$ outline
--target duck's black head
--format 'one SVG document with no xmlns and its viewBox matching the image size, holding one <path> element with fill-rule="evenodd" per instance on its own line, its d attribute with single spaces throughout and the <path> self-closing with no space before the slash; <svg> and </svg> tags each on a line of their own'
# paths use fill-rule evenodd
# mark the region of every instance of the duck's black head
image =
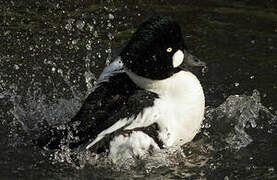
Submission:
<svg viewBox="0 0 277 180">
<path fill-rule="evenodd" d="M 152 79 L 164 79 L 169 77 L 175 73 L 189 66 L 194 65 L 203 65 L 191 55 L 187 51 L 181 32 L 180 26 L 174 21 L 168 17 L 157 16 L 149 19 L 145 22 L 141 24 L 130 40 L 127 45 L 120 54 L 121 59 L 127 69 L 137 74 L 138 75 Z"/>
</svg>

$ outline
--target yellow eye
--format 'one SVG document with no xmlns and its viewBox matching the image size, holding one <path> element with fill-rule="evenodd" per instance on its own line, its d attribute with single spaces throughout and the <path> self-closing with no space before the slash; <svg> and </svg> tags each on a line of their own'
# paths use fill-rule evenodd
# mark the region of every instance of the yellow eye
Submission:
<svg viewBox="0 0 277 180">
<path fill-rule="evenodd" d="M 169 48 L 168 47 L 166 51 L 168 52 L 171 52 L 172 50 L 172 48 L 170 47 Z"/>
</svg>

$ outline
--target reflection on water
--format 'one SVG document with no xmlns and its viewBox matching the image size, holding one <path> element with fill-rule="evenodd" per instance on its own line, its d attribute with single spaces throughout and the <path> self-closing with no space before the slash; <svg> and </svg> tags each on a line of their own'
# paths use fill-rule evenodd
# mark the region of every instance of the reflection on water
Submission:
<svg viewBox="0 0 277 180">
<path fill-rule="evenodd" d="M 4 3 L 1 16 L 2 24 L 0 30 L 2 46 L 0 48 L 0 121 L 0 159 L 1 177 L 10 179 L 19 178 L 27 179 L 40 177 L 60 179 L 77 178 L 88 179 L 110 177 L 116 178 L 147 177 L 156 178 L 163 177 L 167 178 L 214 179 L 277 179 L 277 161 L 275 157 L 277 149 L 276 131 L 277 87 L 276 81 L 277 69 L 276 54 L 277 12 L 272 8 L 270 3 L 259 3 L 245 1 L 235 2 L 224 1 L 218 2 L 210 0 L 205 2 L 175 1 L 167 2 L 154 0 L 146 4 L 116 1 L 88 2 L 84 1 L 72 3 L 65 2 L 57 3 L 47 1 L 43 3 L 29 1 L 25 3 L 14 1 Z M 74 115 L 93 86 L 94 82 L 104 66 L 112 60 L 141 21 L 155 13 L 171 15 L 182 25 L 185 41 L 192 52 L 208 63 L 208 72 L 198 75 L 204 88 L 207 100 L 205 119 L 202 129 L 195 139 L 181 148 L 164 150 L 155 153 L 142 159 L 131 159 L 115 166 L 110 163 L 105 154 L 96 155 L 82 149 L 71 150 L 65 147 L 58 151 L 41 150 L 32 146 L 31 139 L 39 133 L 39 127 L 47 123 L 53 125 L 68 121 Z"/>
</svg>

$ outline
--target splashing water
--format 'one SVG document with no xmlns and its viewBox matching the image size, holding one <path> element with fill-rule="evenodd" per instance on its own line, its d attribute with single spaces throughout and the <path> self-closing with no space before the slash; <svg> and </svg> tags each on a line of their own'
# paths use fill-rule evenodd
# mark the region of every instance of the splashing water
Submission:
<svg viewBox="0 0 277 180">
<path fill-rule="evenodd" d="M 1 65 L 0 78 L 0 104 L 2 108 L 0 114 L 1 124 L 8 126 L 9 136 L 9 142 L 6 144 L 10 147 L 27 146 L 33 146 L 31 140 L 39 133 L 41 126 L 52 126 L 61 124 L 70 120 L 80 107 L 82 101 L 91 92 L 97 77 L 105 65 L 109 64 L 112 59 L 112 42 L 118 27 L 123 26 L 128 29 L 128 23 L 121 23 L 122 18 L 117 16 L 118 12 L 122 9 L 112 7 L 113 1 L 105 1 L 102 5 L 92 11 L 87 11 L 75 15 L 65 16 L 60 22 L 42 30 L 42 33 L 37 33 L 30 25 L 30 30 L 26 32 L 6 31 L 6 36 L 11 35 L 11 41 L 19 43 L 12 45 L 20 46 L 24 52 L 19 51 L 13 55 L 0 55 Z M 56 151 L 49 157 L 52 162 L 66 162 L 76 167 L 84 165 L 82 158 L 89 157 L 93 157 L 93 154 L 73 151 L 64 146 L 61 151 Z M 125 21 L 132 17 L 123 17 Z M 58 32 L 62 32 L 63 35 L 59 36 Z M 14 41 L 12 37 L 19 38 Z M 74 159 L 78 159 L 78 164 Z"/>
<path fill-rule="evenodd" d="M 81 147 L 77 149 L 72 150 L 65 146 L 51 154 L 49 158 L 53 163 L 67 163 L 78 169 L 83 168 L 89 165 L 96 167 L 109 167 L 116 171 L 129 171 L 138 175 L 152 173 L 161 168 L 168 168 L 183 167 L 188 170 L 182 174 L 186 177 L 194 176 L 199 173 L 197 169 L 206 167 L 213 158 L 213 153 L 217 153 L 223 149 L 229 149 L 235 152 L 246 147 L 253 142 L 253 138 L 247 133 L 247 129 L 251 128 L 253 129 L 258 128 L 257 121 L 265 121 L 262 123 L 276 123 L 277 117 L 271 113 L 268 109 L 261 104 L 260 99 L 260 93 L 254 89 L 252 96 L 240 95 L 231 95 L 218 108 L 211 108 L 207 107 L 206 118 L 198 138 L 191 142 L 186 144 L 181 148 L 172 148 L 158 151 L 139 159 L 134 157 L 123 161 L 113 165 L 109 159 L 107 153 L 97 154 L 85 150 Z M 19 101 L 13 101 L 14 107 L 12 113 L 17 120 L 25 129 L 29 129 L 28 124 L 30 120 L 34 123 L 40 115 L 40 119 L 60 119 L 65 122 L 67 118 L 74 114 L 80 105 L 79 101 L 67 101 L 60 99 L 57 104 L 46 105 L 45 100 L 37 98 L 30 98 L 25 106 L 21 106 Z M 266 121 L 261 117 L 262 112 L 263 116 L 271 120 Z M 212 162 L 209 166 L 216 168 Z"/>
<path fill-rule="evenodd" d="M 46 124 L 57 125 L 68 121 L 78 110 L 84 98 L 91 92 L 97 76 L 104 67 L 112 61 L 112 42 L 120 32 L 123 38 L 135 28 L 129 23 L 133 21 L 131 13 L 126 6 L 128 13 L 119 13 L 120 9 L 112 7 L 113 2 L 109 0 L 103 7 L 87 11 L 72 13 L 63 10 L 61 4 L 56 6 L 59 11 L 49 8 L 49 12 L 55 14 L 62 21 L 52 21 L 52 16 L 44 15 L 45 21 L 33 19 L 19 13 L 13 14 L 13 10 L 9 9 L 9 15 L 4 20 L 5 27 L 10 23 L 14 24 L 13 29 L 5 29 L 2 40 L 11 47 L 3 46 L 0 58 L 1 62 L 0 67 L 0 117 L 3 127 L 0 133 L 4 134 L 8 131 L 8 144 L 3 143 L 3 157 L 12 155 L 7 147 L 14 149 L 13 160 L 25 156 L 25 154 L 15 154 L 28 146 L 27 157 L 34 153 L 30 146 L 34 146 L 30 140 L 39 133 L 39 126 Z M 254 90 L 252 96 L 240 95 L 231 95 L 217 108 L 207 107 L 203 126 L 197 137 L 191 142 L 186 144 L 181 148 L 174 148 L 158 151 L 141 159 L 131 158 L 116 165 L 111 164 L 107 153 L 95 154 L 82 148 L 72 150 L 64 145 L 61 150 L 51 151 L 38 151 L 52 164 L 65 164 L 73 169 L 85 169 L 89 167 L 102 167 L 106 170 L 125 171 L 131 178 L 136 177 L 155 176 L 176 179 L 187 178 L 198 179 L 213 172 L 221 167 L 225 167 L 229 171 L 236 166 L 245 171 L 258 168 L 252 164 L 253 159 L 263 160 L 265 156 L 258 159 L 253 150 L 253 144 L 269 137 L 276 137 L 276 115 L 272 114 L 272 110 L 262 105 L 260 91 Z M 18 161 L 9 163 L 20 173 L 20 168 L 30 166 L 29 159 L 20 166 Z M 276 168 L 271 164 L 263 168 L 270 173 L 275 173 Z M 270 144 L 272 140 L 265 141 L 269 146 L 263 149 L 274 153 Z M 250 153 L 246 160 L 238 161 L 244 154 Z M 10 16 L 14 16 L 22 26 L 18 26 Z M 244 167 L 240 167 L 240 162 L 250 162 Z M 243 84 L 237 82 L 234 86 L 239 87 Z M 36 165 L 39 158 L 30 163 Z M 32 23 L 37 27 L 44 27 L 41 29 L 33 28 Z M 38 171 L 44 171 L 44 166 L 41 166 Z M 20 30 L 27 26 L 29 31 Z M 229 179 L 227 175 L 219 179 Z M 7 166 L 3 160 L 2 168 Z M 63 171 L 61 177 L 69 172 Z M 37 22 L 44 22 L 47 28 L 43 25 Z M 50 165 L 46 170 L 54 169 Z M 16 52 L 14 47 L 21 47 Z M 257 75 L 254 76 L 249 79 L 256 79 Z M 263 136 L 255 135 L 263 132 Z M 121 28 L 119 33 L 117 28 Z M 120 41 L 120 45 L 125 44 Z"/>
<path fill-rule="evenodd" d="M 267 119 L 270 119 L 270 123 L 275 123 L 277 119 L 276 115 L 272 114 L 266 107 L 261 104 L 261 99 L 260 94 L 258 90 L 254 90 L 252 96 L 240 95 L 232 95 L 227 98 L 226 101 L 216 108 L 207 108 L 205 116 L 206 118 L 203 124 L 203 133 L 210 137 L 211 139 L 214 138 L 218 140 L 221 144 L 222 148 L 230 148 L 234 150 L 239 150 L 248 146 L 253 140 L 251 136 L 246 132 L 247 129 L 252 128 L 257 128 L 257 121 L 264 121 L 263 117 L 259 114 L 264 113 Z"/>
</svg>

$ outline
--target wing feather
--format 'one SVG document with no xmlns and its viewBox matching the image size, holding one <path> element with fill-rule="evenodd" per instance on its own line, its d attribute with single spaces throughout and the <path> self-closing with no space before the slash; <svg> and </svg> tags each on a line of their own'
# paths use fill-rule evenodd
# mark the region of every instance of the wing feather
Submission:
<svg viewBox="0 0 277 180">
<path fill-rule="evenodd" d="M 99 79 L 97 84 L 90 95 L 86 99 L 79 111 L 68 123 L 57 127 L 46 126 L 39 137 L 33 142 L 41 147 L 47 147 L 51 149 L 55 149 L 60 148 L 61 143 L 67 145 L 71 148 L 79 147 L 79 145 L 87 143 L 96 139 L 98 141 L 107 135 L 125 126 L 128 122 L 121 123 L 124 118 L 130 119 L 133 114 L 137 115 L 144 107 L 153 105 L 153 100 L 157 95 L 154 93 L 142 90 L 134 84 L 122 68 L 122 64 L 117 60 L 110 65 L 109 67 L 105 68 Z"/>
<path fill-rule="evenodd" d="M 122 106 L 121 110 L 112 116 L 110 117 L 109 121 L 114 122 L 115 122 L 113 125 L 99 133 L 95 139 L 88 145 L 87 145 L 86 149 L 90 148 L 99 142 L 103 139 L 107 143 L 110 141 L 107 141 L 107 136 L 112 136 L 117 133 L 116 132 L 120 131 L 124 131 L 125 128 L 129 125 L 133 123 L 140 114 L 141 116 L 145 109 L 150 108 L 154 105 L 154 102 L 155 98 L 159 98 L 157 94 L 149 91 L 143 90 L 136 90 L 128 99 L 128 101 Z M 105 143 L 99 143 L 103 146 L 105 146 Z M 130 131 L 129 129 L 125 131 Z M 109 140 L 112 138 L 108 138 Z M 99 144 L 98 147 L 96 148 L 99 148 Z M 151 122 L 150 125 L 152 124 Z M 143 123 L 142 126 L 144 125 Z"/>
</svg>

